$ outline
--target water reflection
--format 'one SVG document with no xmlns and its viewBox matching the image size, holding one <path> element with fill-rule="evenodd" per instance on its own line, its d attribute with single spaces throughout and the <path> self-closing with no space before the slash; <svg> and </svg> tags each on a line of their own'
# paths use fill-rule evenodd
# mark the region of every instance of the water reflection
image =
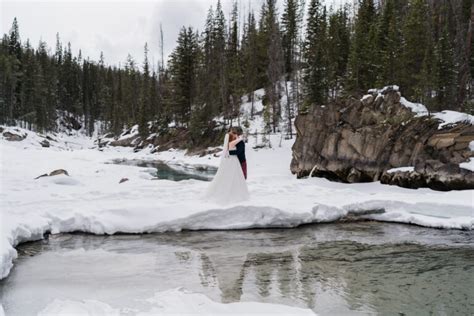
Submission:
<svg viewBox="0 0 474 316">
<path fill-rule="evenodd" d="M 413 314 L 423 313 L 474 314 L 474 235 L 470 232 L 425 229 L 414 226 L 361 222 L 341 224 L 320 225 L 288 230 L 275 230 L 189 232 L 138 236 L 113 236 L 65 235 L 53 236 L 49 242 L 30 243 L 20 247 L 20 257 L 11 276 L 0 284 L 0 297 L 10 315 L 24 310 L 25 302 L 22 298 L 22 288 L 40 284 L 45 290 L 37 295 L 50 296 L 35 300 L 47 302 L 55 293 L 48 294 L 49 283 L 61 284 L 63 296 L 78 299 L 87 298 L 86 291 L 100 282 L 123 284 L 122 291 L 128 299 L 114 300 L 110 293 L 94 293 L 94 299 L 107 302 L 113 306 L 133 304 L 133 298 L 151 296 L 150 292 L 181 286 L 200 292 L 222 302 L 251 301 L 273 302 L 310 308 L 320 314 L 350 313 Z M 75 282 L 90 283 L 78 293 Z M 91 264 L 85 273 L 80 257 Z M 41 309 L 39 305 L 29 310 Z M 41 280 L 35 273 L 42 275 Z"/>
</svg>

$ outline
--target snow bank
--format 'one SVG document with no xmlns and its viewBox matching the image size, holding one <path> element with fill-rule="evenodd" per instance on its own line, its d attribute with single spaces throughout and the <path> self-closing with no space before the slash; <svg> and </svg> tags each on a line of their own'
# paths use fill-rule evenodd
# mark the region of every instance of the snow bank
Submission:
<svg viewBox="0 0 474 316">
<path fill-rule="evenodd" d="M 189 315 L 193 314 L 202 315 L 221 315 L 225 314 L 248 315 L 315 315 L 312 310 L 276 304 L 251 302 L 240 302 L 225 304 L 213 301 L 204 295 L 190 292 L 182 288 L 169 290 L 155 293 L 154 296 L 144 300 L 150 306 L 148 311 L 139 311 L 135 308 L 128 308 L 116 309 L 107 304 L 101 302 L 90 300 L 79 301 L 63 300 L 55 300 L 39 313 L 39 316 L 48 315 L 118 315 L 132 311 L 137 315 L 143 316 L 148 315 Z"/>
<path fill-rule="evenodd" d="M 469 124 L 474 124 L 474 116 L 464 113 L 455 111 L 445 110 L 445 111 L 434 113 L 433 114 L 434 117 L 442 121 L 443 122 L 439 125 L 439 129 L 440 129 L 447 125 L 456 123 L 461 122 L 465 122 Z"/>
<path fill-rule="evenodd" d="M 422 104 L 418 103 L 414 103 L 407 100 L 406 98 L 402 97 L 400 99 L 400 103 L 404 106 L 408 108 L 418 116 L 423 116 L 428 115 L 428 111 L 426 107 Z"/>
<path fill-rule="evenodd" d="M 402 167 L 394 168 L 387 170 L 387 173 L 405 172 L 410 172 L 414 171 L 414 167 L 410 166 L 406 166 L 408 167 Z"/>
</svg>

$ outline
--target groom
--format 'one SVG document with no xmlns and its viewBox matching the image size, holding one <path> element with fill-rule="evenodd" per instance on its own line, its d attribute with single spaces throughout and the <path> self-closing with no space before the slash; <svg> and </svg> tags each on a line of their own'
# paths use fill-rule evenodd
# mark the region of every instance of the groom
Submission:
<svg viewBox="0 0 474 316">
<path fill-rule="evenodd" d="M 241 165 L 242 169 L 245 179 L 247 179 L 247 168 L 245 152 L 245 144 L 243 140 L 243 138 L 241 141 L 236 144 L 236 149 L 234 150 L 230 150 L 229 153 L 231 155 L 236 155 L 238 158 Z M 233 127 L 229 130 L 233 135 L 237 137 L 242 138 L 243 131 L 242 128 L 237 126 L 238 127 Z"/>
</svg>

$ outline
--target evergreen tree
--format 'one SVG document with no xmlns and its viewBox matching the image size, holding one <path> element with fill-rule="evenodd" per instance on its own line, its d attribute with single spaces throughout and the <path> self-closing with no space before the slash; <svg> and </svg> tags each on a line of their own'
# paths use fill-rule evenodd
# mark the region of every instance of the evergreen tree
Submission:
<svg viewBox="0 0 474 316">
<path fill-rule="evenodd" d="M 9 50 L 9 55 L 13 55 L 19 60 L 23 59 L 22 58 L 22 50 L 18 22 L 16 16 L 13 21 L 12 26 L 9 33 L 9 44 L 8 42 Z"/>
<path fill-rule="evenodd" d="M 428 20 L 428 8 L 424 0 L 411 0 L 409 4 L 407 16 L 403 28 L 404 41 L 402 58 L 403 64 L 403 71 L 401 81 L 401 88 L 404 95 L 417 101 L 421 101 L 424 93 L 420 83 L 427 80 L 421 77 L 424 58 L 426 54 L 424 48 L 429 45 L 430 34 Z"/>
<path fill-rule="evenodd" d="M 151 101 L 150 94 L 151 90 L 150 79 L 150 73 L 148 57 L 148 46 L 146 42 L 144 49 L 143 77 L 142 89 L 141 90 L 139 116 L 139 131 L 141 136 L 144 137 L 149 134 L 148 121 L 149 116 L 151 109 Z"/>
<path fill-rule="evenodd" d="M 327 81 L 329 92 L 329 97 L 334 99 L 342 92 L 344 80 L 347 72 L 347 65 L 350 48 L 350 34 L 348 16 L 346 8 L 342 8 L 337 11 L 330 14 L 329 19 L 327 42 Z"/>
<path fill-rule="evenodd" d="M 440 111 L 450 103 L 455 102 L 456 82 L 456 74 L 454 64 L 454 53 L 453 44 L 450 40 L 448 30 L 448 24 L 445 25 L 436 45 L 435 54 L 436 52 L 436 77 L 437 105 L 437 109 Z"/>
<path fill-rule="evenodd" d="M 327 86 L 326 59 L 326 21 L 325 10 L 322 6 L 319 0 L 311 0 L 308 9 L 306 34 L 304 52 L 304 64 L 303 68 L 304 76 L 305 103 L 302 107 L 306 108 L 311 104 L 316 104 L 321 105 L 326 101 L 328 88 Z"/>
<path fill-rule="evenodd" d="M 245 25 L 243 38 L 242 43 L 242 60 L 243 58 L 242 66 L 245 79 L 244 82 L 244 88 L 248 95 L 248 100 L 252 103 L 251 110 L 251 116 L 253 119 L 254 111 L 254 105 L 255 99 L 254 92 L 258 87 L 258 58 L 257 58 L 259 49 L 258 36 L 254 14 L 253 12 L 249 12 L 246 25 Z"/>
<path fill-rule="evenodd" d="M 284 52 L 285 68 L 285 72 L 287 76 L 287 80 L 291 80 L 291 74 L 293 73 L 295 65 L 295 55 L 297 46 L 297 42 L 299 33 L 300 23 L 301 18 L 299 14 L 299 5 L 298 0 L 286 0 L 285 2 L 284 11 L 282 15 L 282 43 Z"/>
<path fill-rule="evenodd" d="M 218 106 L 219 112 L 230 113 L 228 106 L 228 86 L 226 54 L 226 23 L 220 0 L 218 0 L 214 15 L 213 30 L 213 53 L 212 55 L 214 59 L 212 74 L 218 88 Z"/>
<path fill-rule="evenodd" d="M 359 4 L 359 8 L 357 14 L 354 29 L 354 33 L 348 63 L 348 79 L 346 88 L 349 92 L 359 94 L 364 93 L 368 88 L 373 88 L 376 82 L 377 70 L 374 62 L 376 54 L 375 41 L 376 24 L 377 16 L 373 0 L 362 0 Z"/>
<path fill-rule="evenodd" d="M 239 35 L 238 18 L 238 11 L 237 2 L 234 2 L 230 24 L 229 36 L 228 37 L 227 54 L 226 59 L 228 72 L 227 76 L 229 84 L 228 83 L 229 104 L 229 116 L 231 119 L 238 116 L 241 103 L 241 96 L 245 90 L 242 87 L 242 76 L 241 57 Z"/>
<path fill-rule="evenodd" d="M 22 75 L 23 71 L 22 62 L 22 50 L 20 38 L 19 29 L 18 23 L 15 17 L 9 33 L 8 42 L 8 51 L 11 58 L 11 76 L 12 76 L 10 85 L 11 89 L 8 94 L 9 94 L 9 112 L 11 113 L 11 117 L 17 117 L 24 114 L 23 111 L 21 102 L 22 96 Z"/>
<path fill-rule="evenodd" d="M 37 107 L 41 113 L 37 115 L 37 119 L 36 123 L 39 129 L 43 132 L 54 128 L 54 122 L 56 118 L 56 110 L 58 102 L 57 89 L 57 74 L 54 60 L 48 56 L 47 45 L 44 41 L 40 41 L 37 51 L 37 57 L 39 68 L 38 79 L 37 77 L 39 95 Z"/>
<path fill-rule="evenodd" d="M 438 74 L 436 70 L 436 54 L 434 45 L 432 39 L 428 38 L 427 46 L 424 49 L 424 57 L 420 75 L 419 76 L 420 80 L 419 84 L 420 96 L 419 102 L 427 106 L 428 110 L 435 110 L 435 104 L 434 100 L 436 88 L 437 76 Z"/>
<path fill-rule="evenodd" d="M 187 29 L 183 27 L 179 33 L 177 42 L 177 46 L 171 55 L 170 61 L 171 83 L 171 92 L 174 97 L 171 101 L 170 109 L 172 108 L 175 122 L 185 126 L 189 124 L 192 109 L 196 96 L 196 85 L 197 63 L 199 52 L 198 37 L 191 27 Z"/>
<path fill-rule="evenodd" d="M 282 112 L 280 99 L 281 97 L 281 85 L 280 81 L 284 72 L 284 60 L 280 29 L 278 21 L 278 15 L 276 5 L 276 0 L 266 0 L 262 33 L 263 32 L 268 63 L 266 67 L 266 83 L 264 87 L 265 91 L 266 103 L 264 106 L 264 118 L 268 126 L 275 132 L 278 128 Z"/>
<path fill-rule="evenodd" d="M 32 129 L 35 127 L 37 112 L 38 91 L 37 83 L 38 66 L 34 55 L 34 51 L 28 40 L 25 45 L 24 52 L 22 55 L 22 61 L 24 72 L 24 78 L 22 82 L 22 88 L 20 91 L 20 105 L 17 109 L 17 119 L 24 123 L 29 124 L 24 127 Z M 44 122 L 42 116 L 40 119 L 40 124 Z M 38 113 L 39 115 L 43 115 L 43 113 Z"/>
<path fill-rule="evenodd" d="M 402 78 L 401 69 L 402 71 L 402 46 L 403 42 L 400 19 L 401 12 L 397 10 L 396 0 L 386 0 L 382 13 L 379 17 L 376 34 L 376 56 L 377 86 L 384 86 L 401 82 Z"/>
</svg>

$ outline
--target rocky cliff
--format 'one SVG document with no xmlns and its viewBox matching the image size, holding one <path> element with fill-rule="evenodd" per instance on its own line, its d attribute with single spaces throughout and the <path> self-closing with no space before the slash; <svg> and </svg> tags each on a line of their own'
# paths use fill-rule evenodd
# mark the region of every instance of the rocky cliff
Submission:
<svg viewBox="0 0 474 316">
<path fill-rule="evenodd" d="M 332 103 L 325 106 L 313 106 L 308 113 L 298 115 L 295 122 L 297 137 L 293 149 L 293 158 L 290 170 L 299 177 L 312 176 L 324 177 L 332 180 L 346 182 L 363 182 L 378 181 L 410 188 L 428 187 L 438 190 L 465 189 L 474 189 L 474 172 L 465 168 L 461 168 L 459 164 L 468 161 L 474 154 L 469 147 L 470 142 L 474 142 L 474 127 L 471 122 L 460 122 L 439 127 L 440 121 L 428 115 L 416 115 L 406 106 L 401 103 L 400 92 L 389 88 L 382 91 L 374 91 L 360 100 L 353 99 Z M 389 170 L 394 168 L 401 168 L 398 170 Z"/>
</svg>

